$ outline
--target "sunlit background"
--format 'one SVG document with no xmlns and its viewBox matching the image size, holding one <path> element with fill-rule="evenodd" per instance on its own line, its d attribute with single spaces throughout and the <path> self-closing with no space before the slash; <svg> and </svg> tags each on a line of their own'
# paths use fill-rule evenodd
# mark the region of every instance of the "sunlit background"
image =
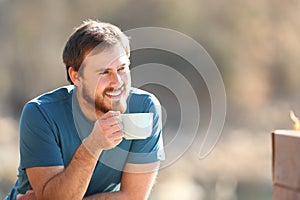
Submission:
<svg viewBox="0 0 300 200">
<path fill-rule="evenodd" d="M 197 141 L 177 161 L 161 170 L 151 196 L 151 200 L 271 200 L 272 184 L 271 147 L 271 132 L 275 129 L 292 129 L 292 123 L 289 117 L 289 111 L 293 110 L 300 115 L 299 69 L 300 61 L 300 1 L 294 0 L 281 1 L 277 0 L 246 1 L 232 0 L 207 1 L 203 0 L 144 0 L 104 0 L 100 1 L 92 0 L 39 1 L 27 0 L 22 1 L 12 0 L 0 0 L 0 58 L 1 62 L 0 85 L 0 200 L 5 196 L 15 182 L 19 159 L 18 146 L 18 129 L 20 113 L 25 102 L 42 93 L 67 84 L 65 71 L 61 56 L 64 45 L 73 28 L 88 18 L 97 19 L 113 23 L 125 30 L 148 26 L 169 28 L 186 34 L 202 45 L 214 60 L 224 80 L 228 103 L 226 122 L 219 141 L 211 153 L 203 159 L 199 159 Z M 169 132 L 173 127 L 167 127 Z"/>
</svg>

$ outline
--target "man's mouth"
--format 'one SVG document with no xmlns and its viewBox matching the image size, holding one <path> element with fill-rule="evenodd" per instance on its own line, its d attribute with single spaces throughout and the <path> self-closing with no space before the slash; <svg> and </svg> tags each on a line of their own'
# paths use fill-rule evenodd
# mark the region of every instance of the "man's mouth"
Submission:
<svg viewBox="0 0 300 200">
<path fill-rule="evenodd" d="M 122 93 L 123 93 L 124 87 L 120 87 L 122 88 L 107 91 L 106 90 L 105 95 L 109 97 L 110 98 L 117 98 L 121 97 Z"/>
</svg>

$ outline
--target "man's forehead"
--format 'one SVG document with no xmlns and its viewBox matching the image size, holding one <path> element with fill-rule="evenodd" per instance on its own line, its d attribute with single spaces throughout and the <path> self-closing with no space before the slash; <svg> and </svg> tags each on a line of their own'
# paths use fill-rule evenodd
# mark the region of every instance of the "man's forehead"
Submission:
<svg viewBox="0 0 300 200">
<path fill-rule="evenodd" d="M 124 49 L 119 45 L 114 45 L 114 46 L 107 48 L 106 48 L 101 51 L 99 51 L 95 52 L 94 50 L 87 55 L 84 61 L 85 65 L 91 65 L 96 67 L 107 68 L 115 66 L 121 66 L 119 65 L 129 64 L 129 58 Z"/>
<path fill-rule="evenodd" d="M 107 63 L 107 64 L 103 66 L 98 66 L 101 68 L 109 69 L 110 68 L 121 66 L 129 64 L 129 62 L 130 62 L 128 57 L 125 55 L 123 55 L 119 57 L 114 60 L 111 60 L 113 61 Z"/>
</svg>

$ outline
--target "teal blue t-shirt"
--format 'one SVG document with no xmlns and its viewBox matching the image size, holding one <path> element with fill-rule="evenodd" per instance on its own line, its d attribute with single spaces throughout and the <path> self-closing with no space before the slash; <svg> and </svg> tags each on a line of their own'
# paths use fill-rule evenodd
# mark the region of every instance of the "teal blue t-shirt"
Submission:
<svg viewBox="0 0 300 200">
<path fill-rule="evenodd" d="M 24 107 L 20 121 L 20 161 L 18 179 L 6 200 L 15 200 L 17 193 L 25 194 L 31 187 L 25 169 L 27 168 L 45 166 L 67 166 L 71 160 L 75 152 L 80 145 L 82 141 L 92 130 L 94 123 L 86 118 L 80 109 L 76 95 L 76 87 L 71 85 L 63 87 L 42 95 L 28 102 Z M 127 103 L 127 108 L 126 113 L 145 113 L 150 112 L 154 113 L 153 118 L 153 128 L 152 135 L 146 139 L 136 140 L 128 140 L 124 139 L 117 147 L 102 152 L 95 169 L 86 193 L 87 196 L 97 193 L 113 191 L 119 190 L 120 182 L 123 168 L 126 163 L 142 164 L 154 162 L 164 159 L 160 109 L 160 104 L 154 95 L 139 89 L 131 88 Z"/>
</svg>

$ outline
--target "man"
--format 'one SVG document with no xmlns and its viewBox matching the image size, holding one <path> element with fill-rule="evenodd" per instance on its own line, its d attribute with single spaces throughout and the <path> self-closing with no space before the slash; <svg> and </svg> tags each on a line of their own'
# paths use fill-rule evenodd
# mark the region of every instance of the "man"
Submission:
<svg viewBox="0 0 300 200">
<path fill-rule="evenodd" d="M 6 199 L 57 199 L 84 199 L 88 200 L 99 199 L 147 199 L 156 178 L 160 160 L 164 158 L 161 130 L 161 113 L 159 103 L 153 95 L 141 90 L 132 88 L 129 66 L 129 58 L 130 54 L 128 38 L 115 25 L 89 20 L 78 27 L 70 37 L 64 49 L 63 58 L 67 70 L 68 78 L 72 85 L 59 88 L 36 98 L 27 103 L 23 110 L 20 122 L 20 162 L 18 179 L 14 187 Z M 150 112 L 154 113 L 152 135 L 146 139 L 136 140 L 127 140 L 123 138 L 124 134 L 120 114 L 120 113 L 137 113 Z"/>
</svg>

